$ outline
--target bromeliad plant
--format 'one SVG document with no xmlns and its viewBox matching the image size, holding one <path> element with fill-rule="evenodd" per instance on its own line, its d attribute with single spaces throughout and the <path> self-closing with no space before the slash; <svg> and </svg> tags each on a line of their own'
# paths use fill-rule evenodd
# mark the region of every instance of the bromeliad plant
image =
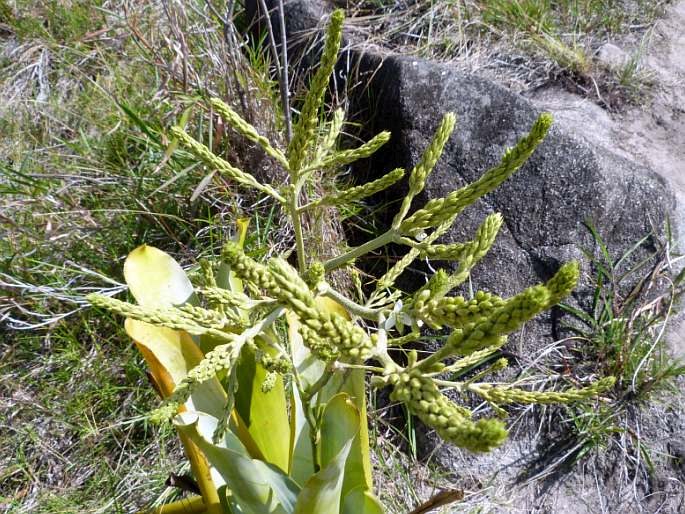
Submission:
<svg viewBox="0 0 685 514">
<path fill-rule="evenodd" d="M 466 381 L 452 378 L 487 361 L 523 323 L 567 296 L 577 282 L 577 264 L 564 264 L 552 279 L 507 299 L 480 291 L 471 298 L 450 295 L 491 247 L 503 220 L 498 213 L 488 216 L 469 243 L 437 244 L 463 209 L 510 177 L 527 159 L 544 138 L 552 119 L 543 113 L 526 136 L 477 181 L 442 198 L 432 200 L 409 216 L 412 200 L 422 190 L 454 127 L 455 115 L 447 113 L 420 161 L 408 175 L 409 189 L 390 228 L 380 236 L 322 263 L 310 254 L 303 217 L 370 196 L 399 181 L 406 171 L 399 169 L 367 184 L 307 200 L 304 193 L 322 170 L 337 168 L 372 154 L 391 137 L 386 131 L 354 150 L 337 150 L 336 143 L 344 120 L 340 110 L 329 121 L 319 124 L 325 91 L 338 56 L 343 17 L 338 11 L 331 17 L 320 67 L 314 76 L 286 151 L 279 150 L 221 100 L 211 99 L 211 105 L 229 126 L 260 147 L 287 171 L 290 183 L 280 187 L 264 184 L 221 158 L 178 126 L 170 130 L 175 139 L 202 162 L 240 184 L 271 197 L 291 220 L 295 237 L 294 268 L 283 255 L 262 263 L 246 255 L 243 245 L 248 223 L 241 219 L 236 239 L 226 244 L 217 262 L 202 262 L 200 284 L 194 288 L 180 266 L 166 253 L 148 246 L 137 247 L 127 258 L 123 273 L 137 305 L 96 294 L 88 298 L 95 305 L 126 316 L 126 329 L 146 359 L 155 385 L 165 402 L 154 416 L 174 420 L 202 496 L 158 508 L 156 512 L 356 514 L 384 512 L 373 492 L 365 407 L 366 373 L 373 387 L 389 387 L 391 400 L 402 403 L 446 441 L 472 451 L 483 452 L 501 445 L 508 433 L 502 420 L 492 418 L 473 419 L 471 410 L 447 397 L 443 391 L 449 389 L 458 397 L 478 396 L 501 415 L 503 404 L 569 402 L 593 397 L 613 384 L 611 377 L 583 388 L 560 392 L 535 392 L 484 382 L 482 377 L 507 365 L 502 358 Z M 331 285 L 330 272 L 353 265 L 354 260 L 391 242 L 409 247 L 405 256 L 377 281 L 375 290 L 365 300 L 354 299 Z M 457 262 L 457 272 L 437 271 L 421 290 L 407 295 L 394 286 L 395 280 L 417 257 Z M 452 331 L 442 347 L 422 359 L 405 345 L 419 343 L 426 328 Z"/>
</svg>

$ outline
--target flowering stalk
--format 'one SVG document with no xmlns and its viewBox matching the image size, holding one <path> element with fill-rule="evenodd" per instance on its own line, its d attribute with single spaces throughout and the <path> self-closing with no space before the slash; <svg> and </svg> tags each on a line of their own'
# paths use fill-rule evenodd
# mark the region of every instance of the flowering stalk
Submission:
<svg viewBox="0 0 685 514">
<path fill-rule="evenodd" d="M 99 295 L 87 297 L 93 304 L 145 324 L 134 335 L 159 378 L 174 376 L 174 387 L 158 417 L 172 416 L 180 434 L 203 452 L 227 485 L 224 500 L 247 512 L 324 512 L 312 505 L 340 505 L 340 513 L 354 508 L 345 504 L 342 489 L 363 491 L 365 501 L 372 497 L 362 373 L 370 374 L 373 387 L 390 387 L 390 398 L 402 404 L 447 442 L 479 453 L 502 445 L 508 431 L 500 419 L 477 416 L 459 402 L 461 394 L 473 394 L 490 404 L 496 414 L 502 414 L 501 403 L 541 404 L 586 401 L 613 387 L 612 376 L 580 388 L 561 391 L 531 391 L 482 381 L 509 364 L 497 355 L 509 334 L 571 293 L 578 278 L 578 264 L 565 263 L 550 280 L 506 299 L 481 290 L 471 296 L 449 295 L 465 281 L 492 246 L 504 219 L 497 213 L 488 216 L 469 242 L 440 242 L 463 209 L 498 186 L 523 165 L 544 138 L 552 122 L 549 114 L 540 115 L 527 134 L 478 180 L 440 199 L 432 199 L 409 216 L 415 198 L 420 194 L 442 154 L 457 123 L 454 114 L 446 113 L 421 159 L 408 175 L 407 193 L 387 232 L 320 264 L 302 217 L 327 215 L 326 209 L 358 201 L 389 187 L 404 177 L 405 171 L 398 168 L 371 182 L 308 200 L 304 192 L 322 190 L 311 186 L 321 168 L 338 168 L 371 155 L 391 138 L 385 131 L 355 149 L 337 150 L 336 141 L 345 120 L 338 109 L 329 121 L 320 123 L 325 92 L 337 60 L 343 25 L 342 10 L 332 14 L 319 68 L 315 73 L 286 150 L 279 149 L 222 100 L 209 100 L 214 110 L 241 135 L 257 145 L 289 174 L 287 185 L 265 184 L 214 154 L 209 148 L 176 126 L 170 130 L 188 152 L 241 185 L 268 196 L 280 205 L 293 226 L 296 269 L 281 255 L 259 263 L 243 247 L 244 236 L 226 244 L 216 262 L 202 263 L 203 287 L 193 290 L 186 276 L 167 290 L 148 279 L 146 286 L 176 293 L 174 305 L 165 298 L 153 306 L 147 303 L 149 292 L 133 297 L 147 299 L 138 306 Z M 358 259 L 391 243 L 405 246 L 406 254 L 379 279 L 370 298 L 358 299 L 334 287 L 328 273 L 351 266 Z M 420 290 L 407 294 L 393 284 L 416 258 L 457 263 L 454 273 L 440 268 Z M 451 329 L 441 348 L 421 359 L 406 347 L 421 345 L 425 327 Z M 157 278 L 160 261 L 169 267 L 165 276 L 182 276 L 183 270 L 165 254 L 131 268 Z M 264 495 L 259 480 L 246 481 L 236 474 L 253 473 L 279 482 Z M 216 509 L 216 496 L 203 492 L 204 504 Z M 221 287 L 213 272 L 216 267 L 229 277 Z M 473 369 L 470 379 L 456 383 L 451 379 Z M 290 442 L 288 450 L 278 445 L 279 437 Z M 277 320 L 283 315 L 287 321 L 287 333 Z M 302 449 L 301 440 L 309 440 L 309 453 Z M 339 481 L 349 465 L 352 471 Z M 457 396 L 447 398 L 445 389 Z"/>
</svg>

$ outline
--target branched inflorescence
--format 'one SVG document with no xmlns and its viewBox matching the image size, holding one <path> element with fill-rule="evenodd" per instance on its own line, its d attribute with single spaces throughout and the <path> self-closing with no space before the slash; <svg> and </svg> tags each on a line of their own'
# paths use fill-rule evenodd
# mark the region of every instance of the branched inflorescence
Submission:
<svg viewBox="0 0 685 514">
<path fill-rule="evenodd" d="M 312 351 L 322 359 L 328 361 L 342 356 L 354 359 L 368 359 L 371 355 L 372 345 L 369 337 L 363 329 L 336 313 L 330 313 L 317 306 L 315 299 L 306 282 L 299 276 L 298 272 L 285 261 L 277 258 L 270 260 L 268 266 L 263 266 L 245 255 L 236 244 L 228 243 L 224 248 L 222 256 L 240 278 L 253 282 L 255 286 L 263 289 L 271 296 L 277 299 L 297 314 L 302 323 L 301 330 L 302 335 Z"/>
<path fill-rule="evenodd" d="M 480 378 L 507 365 L 506 360 L 495 355 L 508 336 L 533 317 L 561 301 L 575 286 L 578 276 L 577 263 L 564 264 L 546 284 L 536 285 L 507 299 L 480 290 L 471 296 L 449 296 L 463 282 L 492 246 L 503 221 L 497 213 L 487 217 L 470 242 L 440 242 L 461 211 L 501 184 L 525 163 L 548 132 L 553 118 L 543 113 L 514 147 L 506 151 L 500 163 L 483 174 L 478 180 L 441 198 L 431 200 L 410 215 L 413 200 L 420 194 L 448 143 L 457 121 L 453 113 L 446 113 L 423 156 L 408 175 L 407 192 L 389 229 L 380 236 L 322 263 L 317 255 L 310 255 L 302 220 L 303 213 L 348 204 L 388 188 L 404 177 L 405 171 L 398 168 L 369 183 L 307 199 L 305 192 L 331 188 L 306 187 L 320 169 L 341 167 L 371 155 L 391 138 L 386 131 L 356 149 L 338 150 L 335 145 L 344 123 L 344 111 L 336 110 L 331 120 L 320 123 L 325 93 L 337 59 L 344 19 L 341 10 L 331 16 L 320 67 L 313 78 L 287 149 L 280 150 L 222 100 L 210 99 L 211 108 L 241 135 L 256 144 L 287 171 L 290 183 L 280 188 L 259 182 L 255 177 L 233 166 L 179 126 L 171 128 L 171 136 L 207 167 L 278 202 L 293 226 L 297 270 L 280 256 L 261 264 L 247 255 L 239 243 L 226 243 L 221 255 L 222 265 L 245 283 L 248 293 L 218 287 L 209 263 L 201 264 L 206 278 L 203 289 L 197 291 L 212 309 L 189 304 L 162 308 L 141 307 L 98 295 L 88 297 L 93 304 L 131 318 L 219 341 L 177 386 L 170 401 L 183 402 L 199 384 L 233 369 L 245 344 L 253 349 L 266 372 L 261 389 L 271 391 L 280 375 L 292 373 L 294 386 L 301 384 L 288 341 L 277 341 L 271 326 L 285 310 L 290 324 L 294 318 L 305 348 L 329 370 L 318 382 L 319 387 L 335 371 L 355 366 L 375 373 L 371 384 L 392 387 L 391 399 L 402 403 L 448 442 L 475 451 L 487 451 L 501 444 L 508 433 L 500 419 L 472 419 L 471 412 L 445 396 L 441 388 L 479 396 L 501 414 L 500 403 L 564 403 L 592 398 L 613 386 L 611 377 L 580 389 L 558 392 L 532 391 L 480 382 Z M 332 288 L 326 280 L 326 273 L 353 264 L 355 260 L 390 243 L 403 245 L 408 252 L 377 282 L 376 290 L 365 304 Z M 457 263 L 455 271 L 438 270 L 420 290 L 408 296 L 394 286 L 395 280 L 418 258 Z M 434 329 L 448 328 L 451 332 L 442 346 L 421 360 L 412 351 L 407 365 L 399 365 L 395 352 L 409 344 L 420 344 L 424 325 Z M 442 380 L 481 366 L 492 358 L 496 359 L 465 383 Z M 328 307 L 317 295 L 336 302 L 349 315 Z M 301 390 L 302 398 L 311 398 L 311 393 Z M 372 358 L 374 366 L 364 364 Z"/>
</svg>

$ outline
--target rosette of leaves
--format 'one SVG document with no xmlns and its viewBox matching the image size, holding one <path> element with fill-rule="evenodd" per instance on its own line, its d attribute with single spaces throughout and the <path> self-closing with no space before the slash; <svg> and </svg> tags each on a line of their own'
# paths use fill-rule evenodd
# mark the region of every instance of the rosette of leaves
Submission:
<svg viewBox="0 0 685 514">
<path fill-rule="evenodd" d="M 88 298 L 95 305 L 126 316 L 126 330 L 141 351 L 164 403 L 154 414 L 159 419 L 172 419 L 182 440 L 202 496 L 160 507 L 156 512 L 254 513 L 373 514 L 384 511 L 373 493 L 365 401 L 366 375 L 374 387 L 390 387 L 392 400 L 401 402 L 446 441 L 475 452 L 488 451 L 502 444 L 508 432 L 499 417 L 476 419 L 465 405 L 448 398 L 442 390 L 448 388 L 460 395 L 475 395 L 488 402 L 499 415 L 505 403 L 562 403 L 592 398 L 613 385 L 612 378 L 564 391 L 531 391 L 485 382 L 487 374 L 508 365 L 502 358 L 466 382 L 449 378 L 490 358 L 522 324 L 567 296 L 577 282 L 577 264 L 564 264 L 547 283 L 536 285 L 508 299 L 480 291 L 470 298 L 450 295 L 491 247 L 503 220 L 497 213 L 486 218 L 470 242 L 447 244 L 438 243 L 463 209 L 510 177 L 534 151 L 551 125 L 551 116 L 542 114 L 527 134 L 478 180 L 442 198 L 431 200 L 409 216 L 414 197 L 421 192 L 455 126 L 455 116 L 447 113 L 420 161 L 408 174 L 409 189 L 388 232 L 323 263 L 310 254 L 302 216 L 359 200 L 391 186 L 405 175 L 405 170 L 393 170 L 379 180 L 315 198 L 304 199 L 320 170 L 339 168 L 372 154 L 391 137 L 385 131 L 356 149 L 340 150 L 335 146 L 344 121 L 340 110 L 327 121 L 322 114 L 324 95 L 338 55 L 344 15 L 338 10 L 331 16 L 320 66 L 313 77 L 287 149 L 276 147 L 220 99 L 210 99 L 213 110 L 238 132 L 260 147 L 286 170 L 290 181 L 286 185 L 265 184 L 221 158 L 178 126 L 171 129 L 172 140 L 208 166 L 245 187 L 271 197 L 291 220 L 295 238 L 293 267 L 284 255 L 259 263 L 244 252 L 247 221 L 239 221 L 236 240 L 227 243 L 215 261 L 202 263 L 199 283 L 193 286 L 180 266 L 166 253 L 149 246 L 138 247 L 127 258 L 123 272 L 136 305 L 94 294 Z M 327 279 L 331 271 L 351 266 L 356 259 L 389 243 L 405 245 L 408 253 L 377 281 L 376 290 L 360 301 L 334 288 Z M 437 272 L 422 289 L 408 296 L 393 286 L 398 276 L 418 257 L 458 263 L 455 273 Z M 445 345 L 423 358 L 402 348 L 408 343 L 420 343 L 425 327 L 450 329 Z"/>
</svg>

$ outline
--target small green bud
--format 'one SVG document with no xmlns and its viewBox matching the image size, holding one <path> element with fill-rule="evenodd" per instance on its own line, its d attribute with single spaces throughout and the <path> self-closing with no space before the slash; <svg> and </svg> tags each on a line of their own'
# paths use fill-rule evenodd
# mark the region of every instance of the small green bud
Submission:
<svg viewBox="0 0 685 514">
<path fill-rule="evenodd" d="M 273 371 L 269 371 L 266 375 L 261 385 L 261 390 L 263 393 L 267 393 L 271 391 L 274 387 L 278 378 L 278 374 Z"/>
<path fill-rule="evenodd" d="M 306 283 L 311 289 L 315 289 L 317 285 L 324 281 L 325 277 L 325 268 L 321 262 L 314 262 L 307 271 L 304 278 Z"/>
<path fill-rule="evenodd" d="M 177 413 L 179 408 L 179 404 L 175 402 L 165 402 L 163 405 L 156 409 L 151 412 L 148 417 L 151 423 L 158 425 L 170 423 L 172 419 Z"/>
</svg>

